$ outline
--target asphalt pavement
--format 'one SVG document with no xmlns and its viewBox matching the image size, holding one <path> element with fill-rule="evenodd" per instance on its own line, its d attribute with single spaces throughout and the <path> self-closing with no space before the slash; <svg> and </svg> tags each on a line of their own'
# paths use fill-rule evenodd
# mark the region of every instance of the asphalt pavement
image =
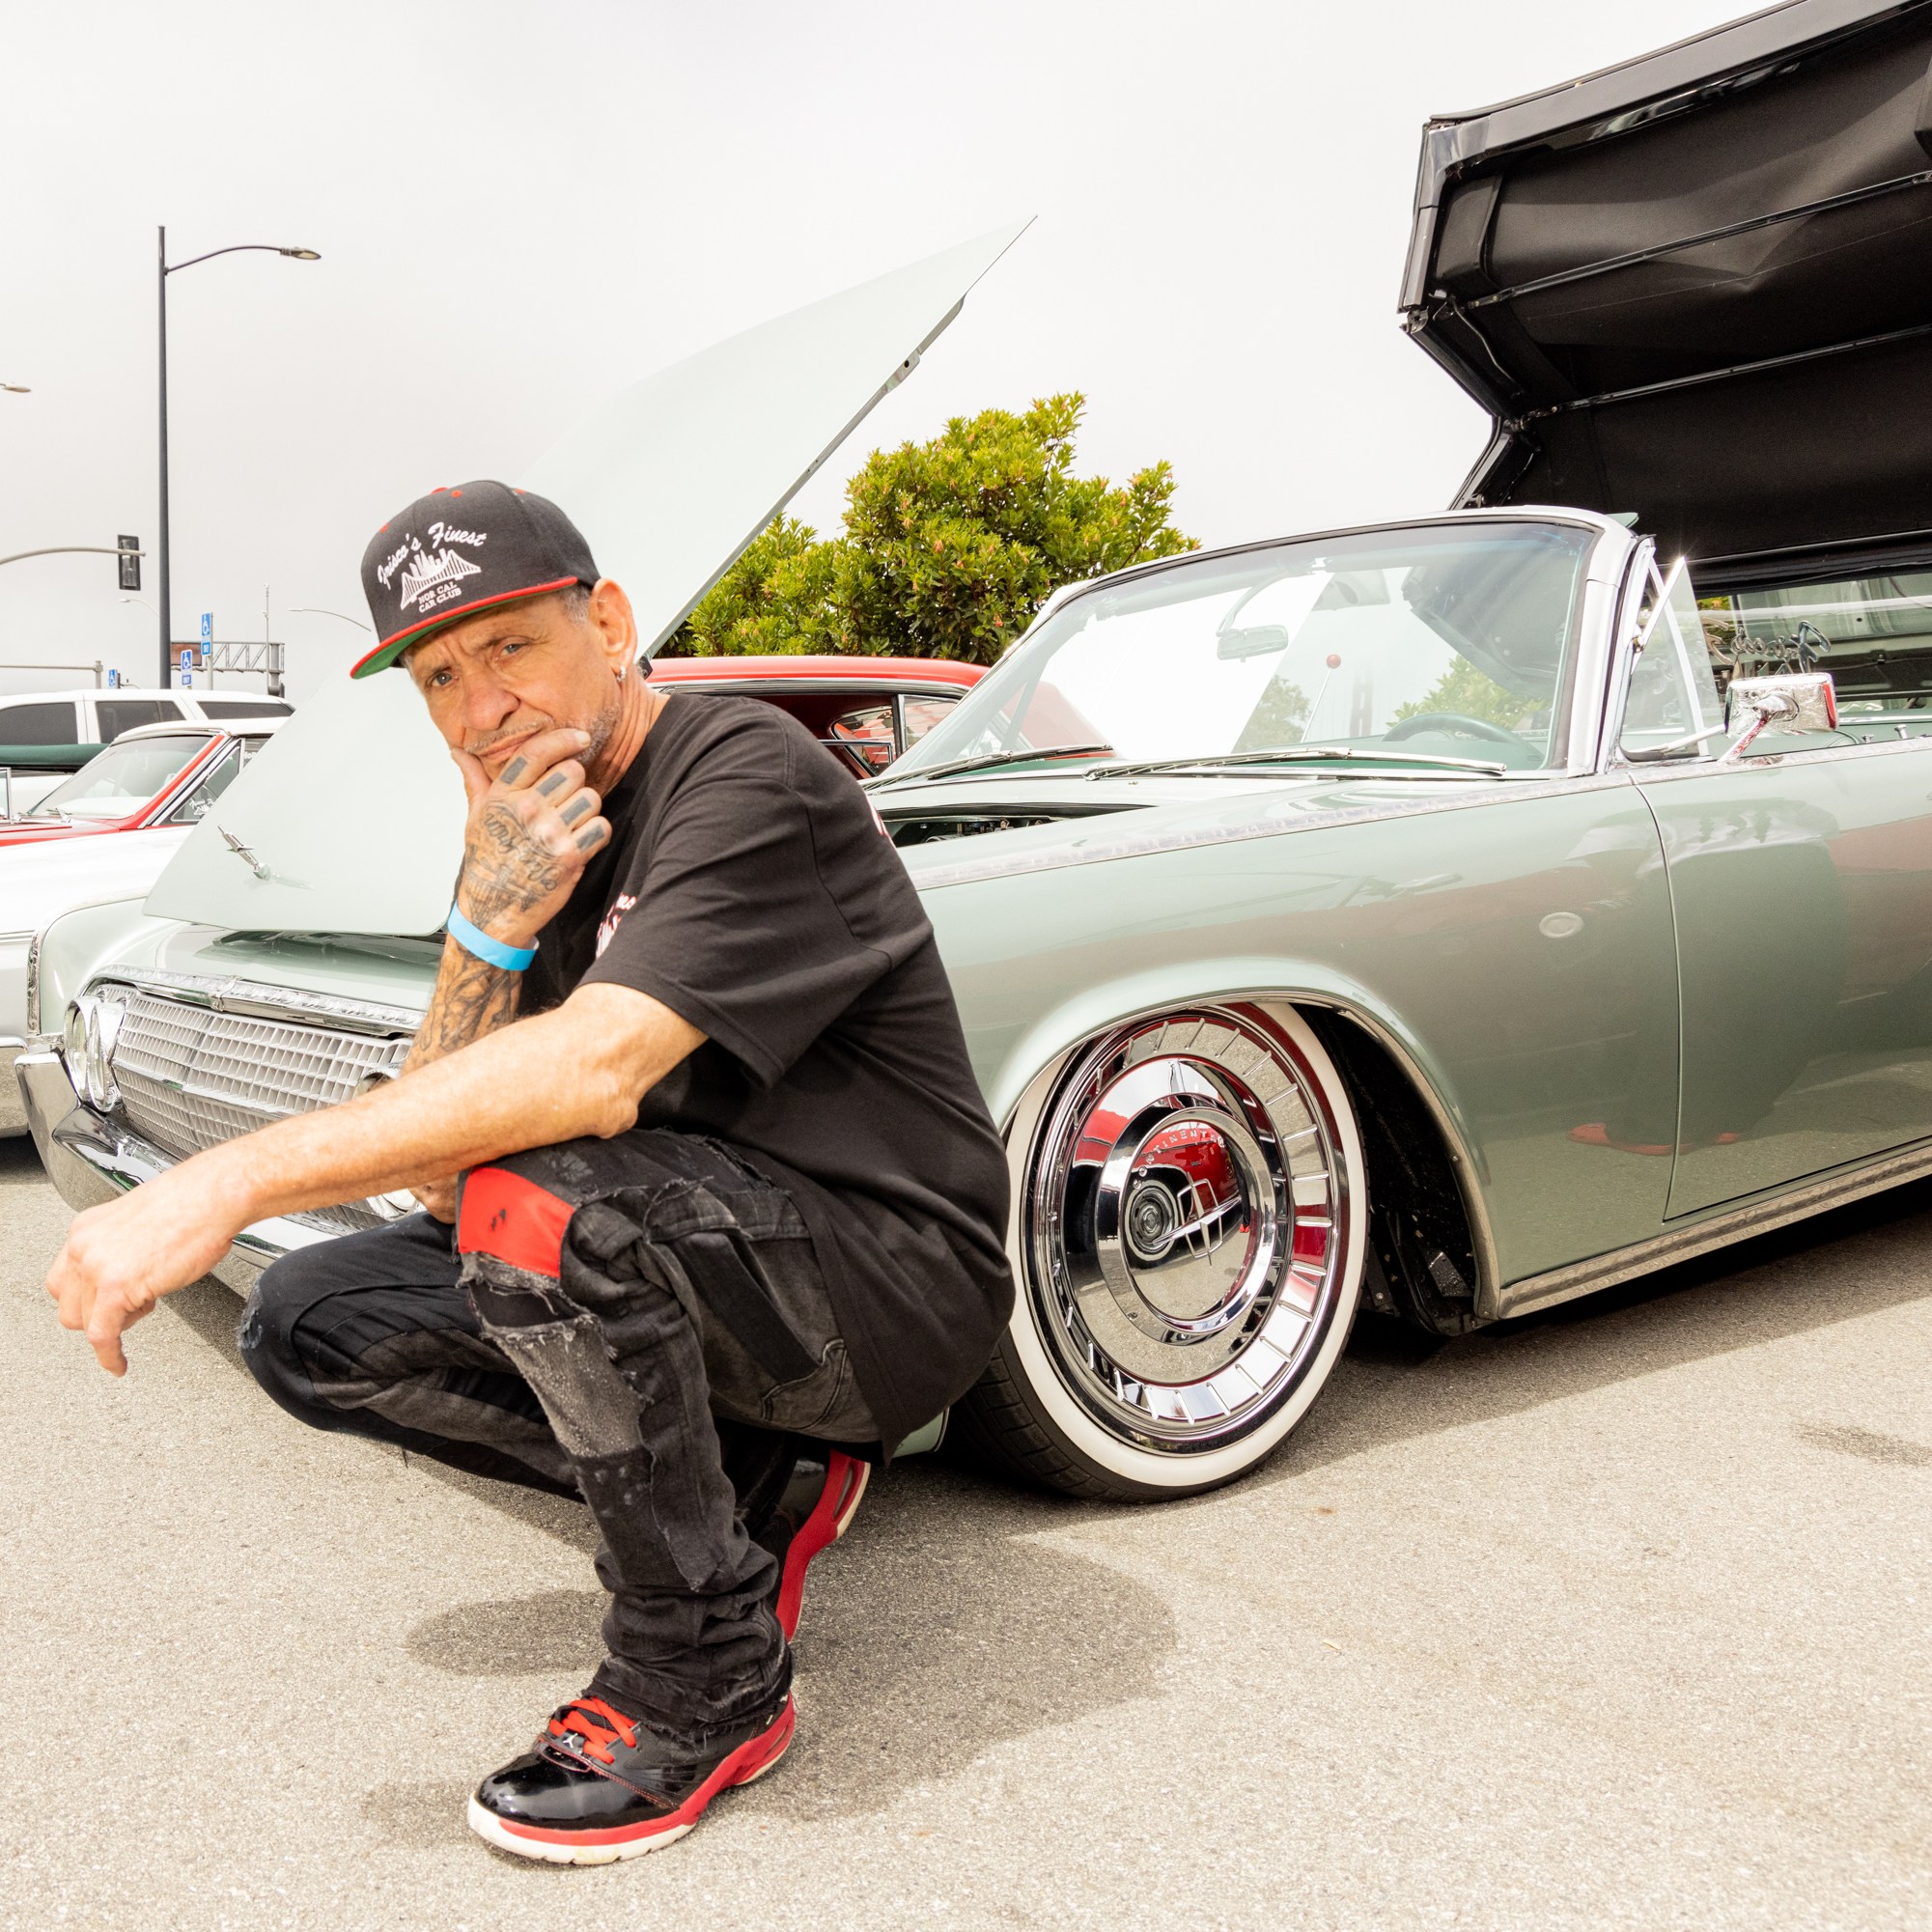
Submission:
<svg viewBox="0 0 1932 1932">
<path fill-rule="evenodd" d="M 1440 1346 L 1384 1330 L 1359 1335 L 1311 1417 L 1260 1473 L 1215 1497 L 1153 1508 L 1094 1507 L 1015 1491 L 932 1458 L 903 1462 L 876 1486 L 848 1539 L 815 1567 L 798 1645 L 799 1741 L 773 1776 L 722 1801 L 685 1843 L 626 1866 L 557 1871 L 489 1851 L 462 1824 L 465 1792 L 584 1682 L 600 1652 L 587 1521 L 578 1509 L 300 1427 L 261 1397 L 234 1350 L 235 1299 L 211 1282 L 178 1295 L 130 1337 L 131 1375 L 116 1384 L 55 1324 L 39 1283 L 69 1218 L 24 1142 L 0 1142 L 0 1326 L 8 1450 L 0 1499 L 0 1698 L 9 1801 L 0 1808 L 0 1927 L 418 1928 L 1814 1928 L 1932 1927 L 1932 1188 L 1914 1188 L 1542 1318 Z"/>
</svg>

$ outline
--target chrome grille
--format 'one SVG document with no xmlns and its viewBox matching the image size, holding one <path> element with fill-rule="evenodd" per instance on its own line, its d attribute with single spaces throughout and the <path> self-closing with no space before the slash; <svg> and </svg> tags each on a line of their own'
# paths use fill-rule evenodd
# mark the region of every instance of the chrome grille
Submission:
<svg viewBox="0 0 1932 1932">
<path fill-rule="evenodd" d="M 181 1160 L 285 1117 L 349 1100 L 371 1074 L 398 1071 L 411 1045 L 407 1038 L 378 1036 L 227 1011 L 137 989 L 129 991 L 113 1056 L 113 1075 L 121 1098 L 116 1111 L 136 1134 L 166 1154 Z M 383 1217 L 357 1202 L 302 1217 L 332 1228 L 350 1229 L 378 1225 Z"/>
</svg>

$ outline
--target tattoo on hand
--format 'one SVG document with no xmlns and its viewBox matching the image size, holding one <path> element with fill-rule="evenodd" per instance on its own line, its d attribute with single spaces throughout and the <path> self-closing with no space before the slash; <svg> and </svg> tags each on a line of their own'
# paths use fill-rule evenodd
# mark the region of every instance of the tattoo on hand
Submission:
<svg viewBox="0 0 1932 1932">
<path fill-rule="evenodd" d="M 552 896 L 565 878 L 558 859 L 539 843 L 512 805 L 498 799 L 485 806 L 477 823 L 463 871 L 462 885 L 466 916 L 487 929 L 490 921 L 508 912 L 522 913 Z"/>
</svg>

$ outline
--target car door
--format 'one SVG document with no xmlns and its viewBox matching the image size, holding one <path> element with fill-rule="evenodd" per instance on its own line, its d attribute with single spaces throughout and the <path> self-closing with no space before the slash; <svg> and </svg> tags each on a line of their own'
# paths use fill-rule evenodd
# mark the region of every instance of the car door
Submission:
<svg viewBox="0 0 1932 1932">
<path fill-rule="evenodd" d="M 1757 620 L 1768 604 L 1744 596 L 1696 602 L 1688 574 L 1680 576 L 1632 677 L 1622 741 L 1663 838 L 1680 964 L 1682 1046 L 1679 1135 L 1667 1211 L 1674 1216 L 1738 1199 L 1932 1135 L 1932 595 L 1923 638 L 1840 653 L 1849 682 L 1839 730 L 1759 737 L 1740 754 L 1728 754 L 1720 687 L 1731 675 L 1829 664 L 1834 646 L 1818 623 L 1778 606 L 1781 637 Z M 1818 616 L 1845 628 L 1846 585 L 1815 586 Z M 1885 672 L 1881 696 L 1854 697 L 1874 656 Z M 1691 754 L 1654 758 L 1674 740 L 1702 731 L 1705 742 Z"/>
</svg>

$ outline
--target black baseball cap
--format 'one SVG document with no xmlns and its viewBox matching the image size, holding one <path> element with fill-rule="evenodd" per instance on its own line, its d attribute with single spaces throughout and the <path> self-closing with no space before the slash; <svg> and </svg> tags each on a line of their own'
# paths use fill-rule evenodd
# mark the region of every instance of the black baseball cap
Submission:
<svg viewBox="0 0 1932 1932">
<path fill-rule="evenodd" d="M 597 583 L 599 574 L 586 541 L 568 517 L 546 498 L 490 479 L 435 490 L 389 519 L 370 542 L 362 561 L 362 581 L 379 643 L 350 670 L 357 678 L 390 667 L 408 647 L 447 625 L 495 604 Z"/>
</svg>

